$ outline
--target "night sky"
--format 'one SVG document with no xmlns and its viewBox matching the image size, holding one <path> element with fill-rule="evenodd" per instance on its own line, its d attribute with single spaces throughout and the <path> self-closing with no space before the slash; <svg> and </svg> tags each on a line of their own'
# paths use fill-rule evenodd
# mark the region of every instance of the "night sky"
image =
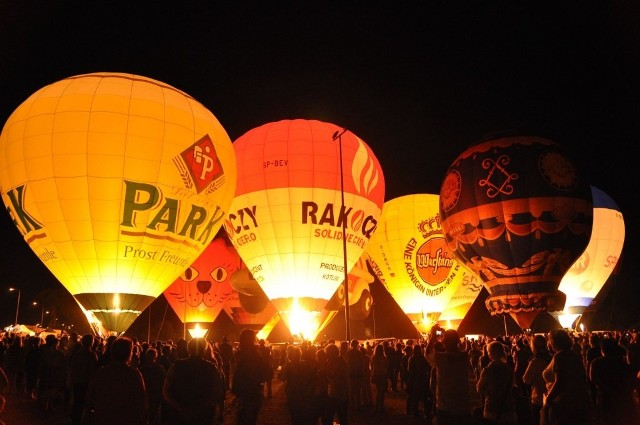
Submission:
<svg viewBox="0 0 640 425">
<path fill-rule="evenodd" d="M 636 154 L 640 132 L 640 5 L 629 1 L 472 1 L 343 2 L 339 7 L 329 7 L 330 2 L 249 2 L 173 2 L 119 1 L 101 2 L 0 0 L 0 123 L 4 123 L 14 109 L 33 92 L 50 83 L 74 75 L 102 71 L 134 73 L 163 81 L 193 96 L 213 112 L 234 140 L 255 126 L 282 119 L 305 118 L 331 122 L 349 129 L 369 144 L 383 167 L 388 199 L 414 193 L 437 193 L 448 166 L 465 148 L 492 132 L 512 130 L 549 137 L 567 149 L 588 182 L 610 195 L 619 205 L 625 218 L 626 237 L 620 270 L 603 305 L 600 326 L 630 327 L 640 323 L 638 270 L 640 261 L 638 220 L 640 207 L 634 185 L 638 183 Z M 0 257 L 0 324 L 13 323 L 17 294 L 8 292 L 9 285 L 22 288 L 21 316 L 25 322 L 39 321 L 40 311 L 30 304 L 36 297 L 51 297 L 61 286 L 32 253 L 13 226 L 6 211 L 0 214 L 2 253 Z M 489 316 L 481 302 L 474 307 L 475 318 L 468 332 L 478 333 Z M 391 300 L 383 294 L 379 298 L 381 311 Z M 392 304 L 385 313 L 391 317 L 399 313 Z M 398 317 L 399 329 L 406 324 Z"/>
</svg>

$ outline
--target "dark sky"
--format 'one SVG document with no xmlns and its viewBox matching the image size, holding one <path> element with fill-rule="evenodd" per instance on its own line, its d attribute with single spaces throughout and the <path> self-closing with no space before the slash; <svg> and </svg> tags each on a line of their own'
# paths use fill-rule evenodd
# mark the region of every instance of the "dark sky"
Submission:
<svg viewBox="0 0 640 425">
<path fill-rule="evenodd" d="M 549 137 L 567 148 L 589 182 L 610 195 L 622 208 L 627 232 L 621 271 L 616 281 L 615 302 L 625 326 L 638 323 L 638 216 L 640 205 L 633 185 L 638 183 L 635 155 L 640 134 L 640 42 L 640 5 L 630 1 L 467 1 L 344 2 L 337 8 L 329 2 L 296 1 L 284 2 L 215 1 L 171 2 L 123 1 L 96 2 L 0 0 L 0 123 L 26 98 L 43 86 L 72 75 L 99 71 L 130 72 L 161 80 L 190 94 L 214 112 L 233 140 L 256 126 L 281 119 L 308 118 L 331 122 L 348 128 L 371 146 L 384 170 L 388 199 L 412 193 L 438 193 L 446 169 L 461 151 L 492 131 L 517 130 Z M 0 324 L 14 321 L 16 296 L 5 289 L 13 285 L 21 288 L 24 313 L 41 290 L 60 286 L 28 248 L 4 213 L 0 214 L 2 249 L 0 268 Z"/>
</svg>

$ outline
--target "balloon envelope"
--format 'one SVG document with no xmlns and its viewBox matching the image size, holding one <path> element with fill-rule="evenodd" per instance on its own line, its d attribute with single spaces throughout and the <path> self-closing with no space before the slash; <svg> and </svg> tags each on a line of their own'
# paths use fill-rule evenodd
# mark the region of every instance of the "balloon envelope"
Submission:
<svg viewBox="0 0 640 425">
<path fill-rule="evenodd" d="M 569 327 L 589 306 L 598 294 L 617 265 L 623 247 L 625 236 L 625 228 L 623 216 L 618 206 L 611 197 L 599 189 L 592 186 L 593 204 L 593 227 L 590 240 L 586 249 L 564 276 L 558 289 L 567 296 L 564 310 L 557 317 L 562 320 L 563 327 Z"/>
<path fill-rule="evenodd" d="M 513 136 L 487 140 L 469 148 L 457 157 L 448 170 L 441 187 L 440 204 L 442 227 L 450 247 L 460 261 L 481 277 L 490 295 L 485 304 L 492 314 L 510 314 L 523 329 L 529 328 L 540 311 L 555 311 L 563 309 L 565 296 L 557 289 L 565 273 L 586 247 L 589 240 L 592 221 L 592 207 L 590 187 L 581 177 L 574 165 L 557 144 L 548 139 L 537 137 Z"/>
<path fill-rule="evenodd" d="M 228 135 L 213 114 L 190 96 L 163 82 L 136 75 L 104 72 L 70 77 L 40 89 L 19 106 L 7 120 L 0 138 L 0 182 L 3 200 L 15 224 L 33 251 L 85 309 L 95 315 L 109 331 L 123 332 L 142 311 L 187 267 L 192 263 L 215 236 L 229 207 L 235 190 L 236 174 L 235 154 Z"/>
<path fill-rule="evenodd" d="M 412 321 L 420 332 L 427 332 L 438 318 L 462 282 L 466 271 L 449 250 L 441 230 L 438 195 L 428 194 L 414 194 L 396 198 L 385 202 L 377 229 L 366 250 L 371 268 L 399 306 Z"/>
<path fill-rule="evenodd" d="M 346 267 L 348 272 L 361 255 L 375 229 L 384 198 L 384 179 L 379 163 L 370 148 L 353 133 L 346 131 L 336 140 L 332 139 L 343 130 L 336 125 L 319 121 L 298 119 L 268 123 L 249 131 L 234 142 L 238 166 L 238 187 L 225 228 L 231 240 L 252 274 L 274 305 L 293 334 L 298 325 L 316 323 L 313 327 L 319 326 L 319 314 L 345 277 L 343 241 L 343 224 L 346 228 Z M 301 311 L 310 312 L 305 320 L 294 314 Z M 341 185 L 344 181 L 344 209 L 342 208 Z"/>
</svg>

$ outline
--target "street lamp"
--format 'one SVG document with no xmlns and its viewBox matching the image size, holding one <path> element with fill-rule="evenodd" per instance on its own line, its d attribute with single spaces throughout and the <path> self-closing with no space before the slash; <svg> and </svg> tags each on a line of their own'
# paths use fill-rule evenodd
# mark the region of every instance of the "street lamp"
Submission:
<svg viewBox="0 0 640 425">
<path fill-rule="evenodd" d="M 9 291 L 13 292 L 14 291 L 18 291 L 17 303 L 16 312 L 15 318 L 14 327 L 17 326 L 18 322 L 19 309 L 20 303 L 21 294 L 21 290 L 17 288 L 10 287 L 9 290 Z"/>
<path fill-rule="evenodd" d="M 41 307 L 41 316 L 40 327 L 45 328 L 47 327 L 45 326 L 44 325 L 44 321 L 45 309 L 44 304 L 40 304 Z M 38 306 L 39 304 L 37 301 L 34 301 L 32 302 L 33 306 Z M 49 312 L 47 311 L 46 313 L 48 314 Z"/>
<path fill-rule="evenodd" d="M 347 225 L 346 220 L 342 219 L 342 235 L 343 249 L 344 283 L 343 281 L 344 289 L 345 315 L 346 333 L 346 340 L 350 342 L 350 323 L 349 300 L 348 271 L 347 266 L 347 254 L 346 231 L 346 227 Z M 344 189 L 343 162 L 342 145 L 342 135 L 348 130 L 344 128 L 340 131 L 333 132 L 332 141 L 338 140 L 339 147 L 340 175 L 341 207 L 341 214 L 345 212 Z"/>
</svg>

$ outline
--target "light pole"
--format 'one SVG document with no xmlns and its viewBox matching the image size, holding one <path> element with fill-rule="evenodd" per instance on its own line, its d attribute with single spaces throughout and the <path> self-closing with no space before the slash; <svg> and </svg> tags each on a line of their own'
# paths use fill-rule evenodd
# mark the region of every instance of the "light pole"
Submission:
<svg viewBox="0 0 640 425">
<path fill-rule="evenodd" d="M 40 303 L 36 302 L 38 301 L 33 301 L 33 306 L 37 306 L 40 305 L 41 307 L 41 316 L 40 327 L 42 328 L 46 328 L 45 324 L 44 323 L 45 308 L 44 304 Z M 47 311 L 46 313 L 48 314 L 49 312 Z"/>
<path fill-rule="evenodd" d="M 350 323 L 349 300 L 348 272 L 347 265 L 347 254 L 346 231 L 347 225 L 345 212 L 344 189 L 343 161 L 342 146 L 342 135 L 348 130 L 344 128 L 340 131 L 333 132 L 332 140 L 334 141 L 338 140 L 339 149 L 340 173 L 341 208 L 342 230 L 343 253 L 344 281 L 343 280 L 344 290 L 345 316 L 346 332 L 346 340 L 350 342 Z"/>
<path fill-rule="evenodd" d="M 9 291 L 13 292 L 14 291 L 18 291 L 17 303 L 16 312 L 15 318 L 14 327 L 17 326 L 18 322 L 19 308 L 20 305 L 21 291 L 19 288 L 15 288 L 11 287 L 10 286 Z"/>
</svg>

